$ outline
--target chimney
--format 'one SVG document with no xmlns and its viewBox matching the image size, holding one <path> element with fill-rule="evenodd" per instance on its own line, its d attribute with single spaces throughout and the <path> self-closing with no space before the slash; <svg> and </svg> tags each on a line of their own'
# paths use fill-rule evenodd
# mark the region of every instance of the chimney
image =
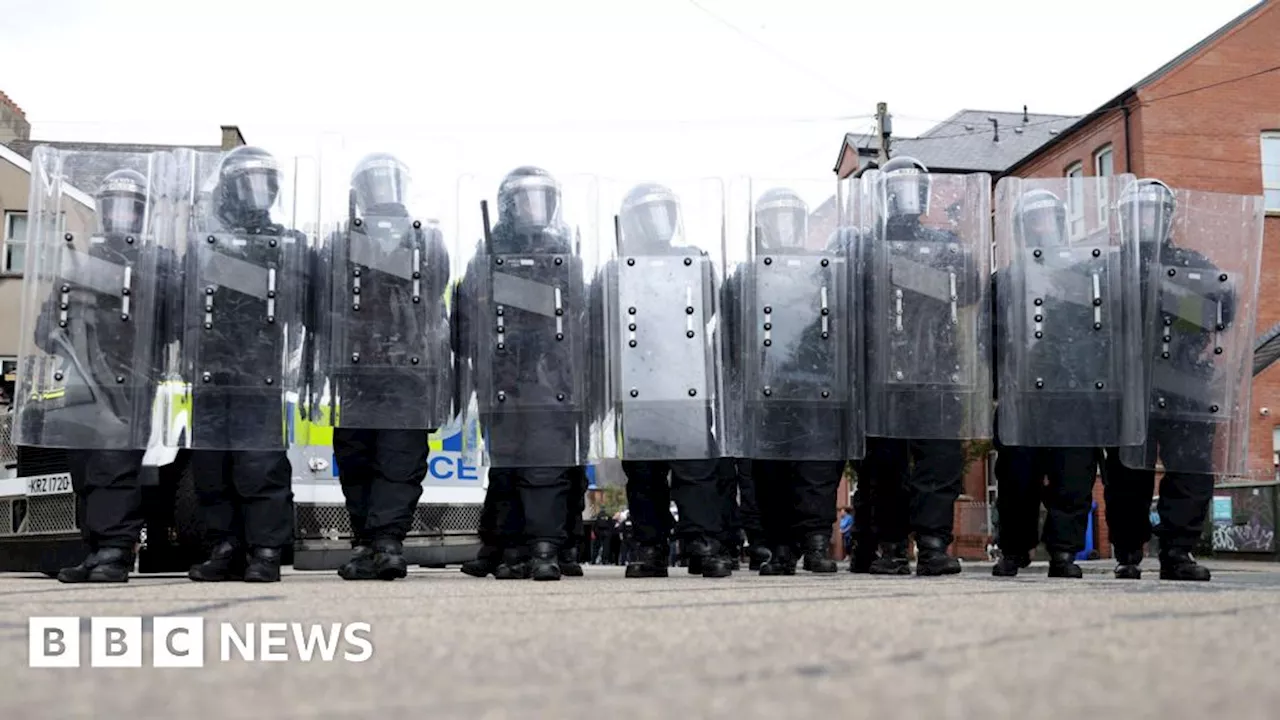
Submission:
<svg viewBox="0 0 1280 720">
<path fill-rule="evenodd" d="M 993 138 L 993 142 L 999 142 L 999 130 L 998 119 L 992 116 L 993 117 L 988 117 L 989 122 L 992 122 L 994 134 Z"/>
<path fill-rule="evenodd" d="M 221 128 L 221 149 L 225 151 L 246 145 L 247 143 L 238 126 L 234 125 L 223 125 Z"/>
<path fill-rule="evenodd" d="M 1028 109 L 1027 105 L 1023 105 L 1023 123 L 1025 124 L 1029 122 L 1029 118 Z"/>
<path fill-rule="evenodd" d="M 16 140 L 30 140 L 30 125 L 26 118 L 24 111 L 4 92 L 0 90 L 0 145 Z"/>
</svg>

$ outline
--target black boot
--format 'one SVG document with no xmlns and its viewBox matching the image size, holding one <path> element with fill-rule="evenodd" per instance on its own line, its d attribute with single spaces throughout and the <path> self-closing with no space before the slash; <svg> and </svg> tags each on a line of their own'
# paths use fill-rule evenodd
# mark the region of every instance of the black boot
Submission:
<svg viewBox="0 0 1280 720">
<path fill-rule="evenodd" d="M 806 536 L 805 543 L 805 552 L 803 558 L 803 567 L 807 572 L 823 574 L 834 573 L 838 570 L 837 564 L 830 554 L 830 539 L 828 533 L 811 533 Z"/>
<path fill-rule="evenodd" d="M 56 576 L 60 583 L 123 583 L 127 581 L 134 564 L 134 557 L 131 551 L 125 548 L 105 547 L 91 553 L 78 565 L 60 570 Z"/>
<path fill-rule="evenodd" d="M 876 575 L 909 575 L 911 571 L 907 555 L 907 549 L 905 541 L 900 542 L 881 542 L 879 546 L 879 556 L 869 565 L 869 573 Z"/>
<path fill-rule="evenodd" d="M 741 569 L 741 561 L 742 547 L 728 544 L 722 542 L 720 555 L 727 564 L 731 571 L 736 571 Z"/>
<path fill-rule="evenodd" d="M 562 574 L 558 561 L 559 552 L 556 544 L 548 541 L 540 541 L 533 543 L 531 549 L 531 567 L 530 574 L 535 581 L 557 581 L 561 579 Z"/>
<path fill-rule="evenodd" d="M 503 551 L 500 547 L 489 545 L 483 545 L 479 551 L 475 559 L 464 562 L 461 567 L 461 572 L 474 577 L 482 578 L 495 573 L 501 563 Z"/>
<path fill-rule="evenodd" d="M 407 562 L 403 553 L 403 542 L 397 538 L 379 538 L 374 545 L 374 568 L 378 579 L 389 581 L 406 577 L 407 573 Z"/>
<path fill-rule="evenodd" d="M 584 575 L 583 569 L 579 561 L 578 550 L 576 546 L 561 548 L 558 554 L 558 565 L 562 576 L 569 577 L 580 577 Z"/>
<path fill-rule="evenodd" d="M 718 578 L 731 576 L 732 572 L 730 564 L 720 551 L 719 543 L 714 540 L 703 538 L 695 538 L 683 544 L 686 549 L 686 556 L 688 560 L 688 573 L 697 574 L 705 578 Z"/>
<path fill-rule="evenodd" d="M 377 577 L 374 562 L 374 550 L 371 545 L 362 543 L 353 547 L 351 558 L 339 568 L 338 575 L 345 580 L 371 580 Z"/>
<path fill-rule="evenodd" d="M 1143 558 L 1143 553 L 1141 549 L 1135 550 L 1122 550 L 1117 548 L 1115 556 L 1117 561 L 1117 566 L 1114 571 L 1114 574 L 1117 579 L 1127 579 L 1136 580 L 1141 579 L 1141 573 L 1140 564 Z"/>
<path fill-rule="evenodd" d="M 764 563 L 768 562 L 771 556 L 771 551 L 762 544 L 756 543 L 750 545 L 748 552 L 749 563 L 747 568 L 752 571 L 758 571 Z"/>
<path fill-rule="evenodd" d="M 1060 578 L 1079 579 L 1083 578 L 1083 570 L 1075 562 L 1075 553 L 1062 551 L 1051 551 L 1048 576 L 1052 578 Z"/>
<path fill-rule="evenodd" d="M 772 549 L 770 558 L 760 566 L 759 575 L 764 576 L 793 576 L 796 572 L 796 560 L 792 546 L 788 545 L 781 545 Z"/>
<path fill-rule="evenodd" d="M 921 576 L 939 576 L 957 574 L 961 572 L 961 565 L 958 559 L 952 557 L 947 554 L 947 543 L 941 538 L 933 536 L 917 536 L 917 560 L 916 575 Z"/>
<path fill-rule="evenodd" d="M 1160 580 L 1208 582 L 1211 578 L 1211 574 L 1209 570 L 1196 562 L 1189 550 L 1182 548 L 1162 548 L 1160 552 Z"/>
<path fill-rule="evenodd" d="M 255 547 L 250 550 L 248 558 L 248 565 L 244 573 L 244 582 L 249 583 L 266 583 L 279 582 L 281 578 L 281 564 L 282 554 L 280 549 L 274 548 Z"/>
<path fill-rule="evenodd" d="M 496 580 L 529 579 L 531 571 L 531 563 L 524 547 L 504 549 L 502 561 L 495 570 L 494 575 Z"/>
<path fill-rule="evenodd" d="M 670 551 L 669 545 L 645 545 L 637 547 L 632 558 L 626 567 L 625 578 L 663 578 L 668 577 L 668 563 Z"/>
<path fill-rule="evenodd" d="M 209 559 L 202 563 L 191 568 L 188 575 L 191 580 L 199 582 L 217 582 L 243 579 L 246 566 L 246 560 L 244 554 L 235 543 L 228 541 L 223 541 L 214 546 L 210 552 Z"/>
<path fill-rule="evenodd" d="M 1030 553 L 1006 553 L 1001 556 L 992 569 L 992 575 L 996 577 L 1015 577 L 1020 569 L 1028 567 L 1031 564 Z"/>
<path fill-rule="evenodd" d="M 849 572 L 861 574 L 866 574 L 871 572 L 871 567 L 878 557 L 875 546 L 867 543 L 860 542 L 855 545 L 855 549 L 850 558 Z"/>
</svg>

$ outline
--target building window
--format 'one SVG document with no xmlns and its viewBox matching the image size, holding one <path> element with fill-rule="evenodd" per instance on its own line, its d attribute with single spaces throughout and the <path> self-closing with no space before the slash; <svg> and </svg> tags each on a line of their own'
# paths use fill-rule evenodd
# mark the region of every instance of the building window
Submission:
<svg viewBox="0 0 1280 720">
<path fill-rule="evenodd" d="M 19 274 L 23 272 L 26 246 L 27 216 L 26 212 L 6 212 L 4 216 L 3 239 L 3 265 L 0 269 L 0 273 Z"/>
<path fill-rule="evenodd" d="M 1095 152 L 1094 157 L 1095 175 L 1099 178 L 1108 178 L 1114 176 L 1114 156 L 1112 146 L 1107 145 Z M 1105 227 L 1108 223 L 1109 205 L 1110 201 L 1109 194 L 1109 184 L 1101 181 L 1096 184 L 1098 221 L 1099 226 Z"/>
<path fill-rule="evenodd" d="M 1077 162 L 1067 168 L 1065 175 L 1069 180 L 1068 187 L 1068 196 L 1066 200 L 1070 230 L 1072 237 L 1078 237 L 1084 233 L 1084 185 L 1083 181 L 1084 171 L 1082 163 Z"/>
<path fill-rule="evenodd" d="M 1280 131 L 1263 132 L 1261 141 L 1262 159 L 1262 173 L 1266 208 L 1267 212 L 1280 214 Z"/>
</svg>

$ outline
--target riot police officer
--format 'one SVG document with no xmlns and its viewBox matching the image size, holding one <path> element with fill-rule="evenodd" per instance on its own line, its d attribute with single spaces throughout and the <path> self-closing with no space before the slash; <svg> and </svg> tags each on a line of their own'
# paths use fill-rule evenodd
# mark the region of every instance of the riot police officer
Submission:
<svg viewBox="0 0 1280 720">
<path fill-rule="evenodd" d="M 321 337 L 319 351 L 327 355 L 330 390 L 335 408 L 334 453 L 353 533 L 353 557 L 338 571 L 347 580 L 394 579 L 407 575 L 402 543 L 411 528 L 428 466 L 428 435 L 452 416 L 453 370 L 445 295 L 449 279 L 449 255 L 439 229 L 412 216 L 407 200 L 412 179 L 409 168 L 392 154 L 376 153 L 359 160 L 350 177 L 350 206 L 346 226 L 332 237 L 325 254 L 333 271 L 322 274 L 329 287 L 328 331 Z"/>
<path fill-rule="evenodd" d="M 619 454 L 625 477 L 634 551 L 626 570 L 626 578 L 666 577 L 671 556 L 670 545 L 673 531 L 690 573 L 715 578 L 730 576 L 732 564 L 721 548 L 724 506 L 718 489 L 721 461 L 715 429 L 717 388 L 715 384 L 719 350 L 705 338 L 714 313 L 714 272 L 709 254 L 695 243 L 708 238 L 686 238 L 680 198 L 667 186 L 645 182 L 630 189 L 621 202 L 616 227 L 619 258 L 610 262 L 593 285 L 591 308 L 595 335 L 606 345 L 614 372 L 595 381 L 605 388 L 594 395 L 618 417 Z M 679 520 L 669 511 L 674 500 Z"/>
<path fill-rule="evenodd" d="M 792 575 L 796 572 L 797 550 L 803 553 L 803 569 L 817 573 L 834 573 L 837 568 L 829 550 L 836 515 L 836 493 L 850 449 L 849 377 L 854 323 L 847 306 L 850 296 L 844 249 L 806 250 L 809 208 L 800 196 L 790 188 L 774 188 L 762 194 L 754 203 L 752 263 L 741 266 L 730 283 L 727 305 L 741 308 L 726 324 L 735 344 L 728 351 L 736 382 L 742 382 L 743 453 L 750 462 L 762 526 L 771 557 L 759 567 L 760 575 Z"/>
<path fill-rule="evenodd" d="M 300 336 L 306 284 L 305 238 L 272 218 L 281 190 L 281 175 L 275 157 L 258 147 L 240 147 L 225 154 L 218 167 L 216 182 L 209 197 L 211 217 L 195 219 L 209 223 L 203 231 L 188 234 L 185 346 L 192 372 L 191 466 L 200 511 L 210 548 L 208 560 L 191 568 L 188 576 L 195 581 L 242 579 L 247 582 L 279 582 L 282 553 L 293 541 L 291 470 L 282 418 L 283 396 L 282 359 L 301 353 L 291 336 Z"/>
<path fill-rule="evenodd" d="M 61 259 L 52 293 L 39 314 L 34 336 L 38 349 L 63 360 L 63 369 L 54 374 L 65 383 L 61 408 L 20 407 L 17 416 L 21 444 L 60 446 L 81 441 L 98 449 L 68 448 L 67 459 L 78 508 L 78 521 L 89 555 L 78 565 L 62 569 L 57 576 L 62 583 L 127 582 L 144 522 L 139 474 L 144 453 L 139 447 L 146 442 L 155 390 L 161 378 L 161 345 L 175 338 L 163 309 L 170 287 L 177 279 L 171 257 L 156 246 L 155 237 L 144 228 L 152 188 L 146 176 L 126 167 L 107 174 L 95 196 L 98 225 L 84 254 L 74 249 L 75 233 L 68 233 L 57 255 Z M 20 406 L 29 399 L 26 392 L 18 396 Z"/>
<path fill-rule="evenodd" d="M 1103 475 L 1108 526 L 1117 561 L 1116 578 L 1140 579 L 1144 544 L 1151 538 L 1150 507 L 1155 490 L 1155 459 L 1165 466 L 1159 493 L 1160 578 L 1165 580 L 1210 581 L 1211 573 L 1190 555 L 1200 537 L 1213 495 L 1217 425 L 1203 419 L 1219 408 L 1198 408 L 1201 393 L 1162 383 L 1166 376 L 1158 374 L 1148 384 L 1151 390 L 1147 443 L 1139 448 L 1108 448 Z M 1125 230 L 1136 234 L 1141 249 L 1143 316 L 1146 333 L 1147 374 L 1168 362 L 1177 378 L 1199 378 L 1206 386 L 1214 375 L 1213 364 L 1223 357 L 1221 333 L 1231 333 L 1243 318 L 1236 318 L 1237 294 L 1247 289 L 1229 285 L 1229 277 L 1201 252 L 1173 243 L 1174 215 L 1179 212 L 1174 192 L 1160 180 L 1142 179 L 1126 188 L 1118 204 Z M 1234 253 L 1227 224 L 1218 221 L 1221 236 L 1210 239 L 1219 250 Z M 1165 303 L 1165 294 L 1176 292 L 1181 300 L 1177 307 Z M 1180 211 L 1194 213 L 1193 207 Z"/>
<path fill-rule="evenodd" d="M 483 205 L 486 237 L 470 263 L 459 292 L 458 317 L 460 348 L 473 376 L 465 385 L 474 388 L 480 423 L 488 451 L 490 492 L 513 487 L 522 511 L 522 547 L 528 548 L 528 572 L 516 567 L 523 559 L 511 556 L 512 576 L 546 580 L 560 580 L 559 554 L 566 541 L 566 511 L 573 476 L 585 460 L 584 304 L 585 292 L 581 262 L 572 232 L 561 218 L 562 194 L 558 183 L 544 170 L 526 165 L 507 174 L 498 190 L 499 224 L 488 230 L 487 204 Z"/>
<path fill-rule="evenodd" d="M 997 207 L 997 213 L 1012 213 L 1008 236 L 996 239 L 1007 256 L 994 277 L 999 416 L 995 473 L 998 484 L 999 544 L 1003 555 L 991 571 L 996 576 L 1014 576 L 1030 563 L 1036 544 L 1041 501 L 1047 512 L 1042 538 L 1050 557 L 1049 577 L 1082 578 L 1083 572 L 1073 559 L 1083 549 L 1101 444 L 1120 441 L 1125 428 L 1141 429 L 1125 412 L 1136 408 L 1138 377 L 1116 377 L 1137 365 L 1136 246 L 1121 247 L 1104 227 L 1076 245 L 1069 241 L 1066 204 L 1041 181 L 1040 187 L 998 195 L 1013 208 Z M 1016 188 L 1023 181 L 1012 179 L 1004 181 Z M 1110 183 L 1111 178 L 1096 178 L 1091 182 Z M 1134 342 L 1123 342 L 1126 332 Z"/>
<path fill-rule="evenodd" d="M 971 414 L 983 414 L 974 404 L 991 401 L 968 394 L 969 386 L 952 385 L 970 341 L 960 333 L 989 334 L 989 328 L 970 328 L 956 320 L 961 313 L 974 314 L 979 325 L 990 310 L 981 303 L 990 280 L 974 259 L 974 250 L 954 232 L 923 223 L 930 210 L 933 180 L 924 164 L 907 156 L 889 160 L 876 176 L 875 238 L 863 246 L 885 262 L 867 262 L 864 279 L 868 293 L 867 355 L 872 377 L 867 399 L 867 445 L 859 479 L 871 483 L 879 556 L 868 568 L 874 574 L 910 574 L 906 544 L 909 531 L 915 535 L 918 552 L 917 575 L 959 574 L 962 566 L 946 552 L 953 539 L 954 504 L 963 489 L 964 449 L 962 440 L 949 438 L 986 430 L 973 427 Z M 954 282 L 953 287 L 933 286 L 933 278 Z M 885 323 L 892 323 L 888 331 L 881 333 Z"/>
</svg>

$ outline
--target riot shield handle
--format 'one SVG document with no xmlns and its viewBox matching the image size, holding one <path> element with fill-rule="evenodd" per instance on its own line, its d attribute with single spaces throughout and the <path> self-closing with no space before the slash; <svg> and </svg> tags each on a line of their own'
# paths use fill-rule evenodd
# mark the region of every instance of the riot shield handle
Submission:
<svg viewBox="0 0 1280 720">
<path fill-rule="evenodd" d="M 353 223 L 356 217 L 356 190 L 353 188 L 349 190 L 349 225 Z"/>
<path fill-rule="evenodd" d="M 486 253 L 492 255 L 492 246 L 491 229 L 488 205 L 486 200 L 480 200 L 480 208 L 482 217 L 484 236 L 484 241 Z"/>
<path fill-rule="evenodd" d="M 613 217 L 613 221 L 615 236 L 616 251 L 620 257 L 622 253 L 622 245 L 620 225 L 620 217 L 616 213 Z"/>
</svg>

